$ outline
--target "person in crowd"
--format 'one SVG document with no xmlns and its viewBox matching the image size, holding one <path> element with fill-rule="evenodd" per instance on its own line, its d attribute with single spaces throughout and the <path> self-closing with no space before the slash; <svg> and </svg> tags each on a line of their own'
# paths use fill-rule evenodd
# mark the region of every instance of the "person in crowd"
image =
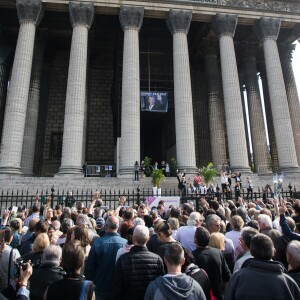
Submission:
<svg viewBox="0 0 300 300">
<path fill-rule="evenodd" d="M 118 261 L 119 257 L 125 253 L 129 252 L 132 247 L 134 246 L 133 243 L 133 239 L 132 239 L 135 226 L 134 228 L 133 226 L 128 228 L 125 236 L 124 237 L 127 241 L 127 242 L 123 247 L 119 249 L 116 255 L 116 262 Z M 142 226 L 140 225 L 139 225 L 137 226 Z M 121 236 L 123 237 L 122 234 Z"/>
<path fill-rule="evenodd" d="M 11 247 L 10 244 L 13 238 L 12 231 L 9 227 L 2 230 L 0 230 L 0 285 L 0 290 L 8 287 L 9 281 L 13 280 L 14 274 L 13 275 L 14 265 L 15 261 L 20 257 L 20 254 L 18 250 Z"/>
<path fill-rule="evenodd" d="M 86 215 L 81 213 L 80 215 L 79 213 L 76 219 L 76 225 L 83 226 L 81 227 L 87 228 L 88 232 L 88 235 L 91 243 L 96 239 L 99 237 L 91 222 L 92 219 L 88 219 L 90 218 Z"/>
<path fill-rule="evenodd" d="M 209 247 L 208 245 L 210 237 L 210 233 L 207 229 L 202 227 L 197 227 L 195 234 L 195 240 L 197 244 L 197 249 L 192 252 L 197 266 L 204 269 L 208 276 L 210 280 L 213 294 L 216 299 L 224 299 L 224 295 L 223 284 L 225 284 L 229 281 L 231 274 L 226 262 L 224 256 L 220 250 L 213 248 Z"/>
<path fill-rule="evenodd" d="M 265 214 L 260 213 L 258 216 L 257 220 L 259 224 L 260 229 L 260 233 L 264 234 L 270 237 L 274 243 L 276 239 L 277 238 L 281 236 L 281 234 L 278 230 L 274 229 L 273 230 L 273 226 L 272 221 L 270 216 Z"/>
<path fill-rule="evenodd" d="M 52 224 L 54 231 L 52 235 L 52 238 L 53 244 L 56 244 L 57 239 L 62 235 L 62 231 L 60 231 L 61 225 L 60 221 L 58 220 L 54 220 L 52 223 Z"/>
<path fill-rule="evenodd" d="M 225 249 L 223 252 L 226 262 L 230 270 L 232 271 L 234 266 L 234 246 L 232 240 L 228 239 L 225 235 Z M 216 232 L 220 232 L 221 226 L 221 218 L 215 214 L 214 213 L 209 215 L 208 215 L 206 219 L 206 227 L 211 235 L 213 233 Z"/>
<path fill-rule="evenodd" d="M 30 300 L 38 300 L 43 299 L 43 296 L 48 286 L 52 283 L 62 279 L 66 274 L 62 267 L 60 267 L 61 260 L 62 254 L 62 248 L 56 245 L 51 244 L 44 249 L 40 266 L 36 269 L 33 270 L 33 273 L 30 279 Z"/>
<path fill-rule="evenodd" d="M 146 244 L 149 238 L 149 229 L 143 225 L 139 225 L 134 228 L 132 239 L 134 245 L 130 250 L 130 251 L 121 255 L 116 264 L 114 275 L 114 281 L 115 299 L 134 300 L 143 299 L 147 288 L 148 284 L 157 277 L 164 274 L 163 262 L 161 258 L 147 249 Z"/>
<path fill-rule="evenodd" d="M 66 271 L 66 275 L 63 279 L 56 281 L 49 285 L 44 295 L 43 300 L 54 300 L 77 299 L 83 299 L 90 300 L 95 299 L 94 290 L 94 285 L 92 281 L 86 280 L 81 274 L 81 269 L 84 264 L 84 252 L 81 246 L 81 241 L 74 240 L 64 245 L 62 252 L 62 257 L 61 266 Z"/>
<path fill-rule="evenodd" d="M 29 223 L 31 219 L 36 219 L 40 220 L 43 218 L 40 215 L 40 209 L 37 204 L 34 204 L 32 207 L 32 214 L 27 217 L 24 224 L 25 226 L 29 226 Z"/>
<path fill-rule="evenodd" d="M 203 216 L 198 212 L 192 212 L 189 217 L 187 222 L 187 226 L 183 226 L 178 229 L 176 238 L 181 244 L 184 248 L 191 252 L 195 250 L 196 248 L 194 237 L 196 229 L 202 225 L 204 220 Z"/>
<path fill-rule="evenodd" d="M 288 275 L 294 279 L 298 285 L 299 289 L 300 287 L 300 241 L 299 241 L 293 240 L 295 241 L 292 241 L 288 244 L 286 254 L 289 267 Z"/>
<path fill-rule="evenodd" d="M 182 267 L 185 263 L 184 252 L 183 248 L 179 244 L 173 243 L 168 246 L 166 250 L 164 260 L 167 267 L 168 273 L 163 276 L 159 276 L 148 285 L 144 299 L 145 300 L 168 299 L 203 300 L 207 299 L 201 287 L 198 282 L 191 277 L 181 272 Z"/>
<path fill-rule="evenodd" d="M 241 269 L 232 276 L 227 287 L 225 296 L 227 300 L 236 299 L 250 300 L 267 299 L 300 299 L 300 290 L 297 284 L 290 276 L 286 274 L 284 268 L 281 263 L 272 260 L 274 253 L 274 247 L 271 238 L 264 234 L 257 234 L 251 238 L 250 249 L 251 254 L 254 258 L 248 260 L 243 264 Z"/>
<path fill-rule="evenodd" d="M 185 262 L 182 266 L 182 273 L 184 273 L 190 276 L 199 283 L 203 290 L 206 297 L 206 300 L 211 300 L 211 294 L 212 294 L 210 281 L 208 276 L 206 272 L 202 269 L 195 265 L 195 259 L 192 254 L 188 250 L 184 249 L 184 254 Z"/>
<path fill-rule="evenodd" d="M 10 227 L 12 230 L 13 235 L 13 239 L 10 245 L 12 248 L 16 248 L 19 244 L 20 239 L 22 234 L 22 220 L 18 218 L 16 218 L 10 222 Z"/>
<path fill-rule="evenodd" d="M 234 248 L 235 261 L 239 253 L 240 253 L 244 250 L 240 247 L 239 239 L 240 239 L 242 228 L 243 230 L 244 223 L 243 219 L 240 216 L 236 215 L 230 219 L 230 222 L 232 230 L 226 233 L 225 236 L 226 238 L 231 240 L 233 244 Z"/>
<path fill-rule="evenodd" d="M 65 218 L 67 219 L 64 219 L 61 225 L 62 235 L 60 236 L 59 237 L 56 242 L 56 245 L 58 245 L 62 247 L 65 243 L 67 237 L 67 233 L 70 228 L 72 228 L 72 224 L 71 219 Z"/>
<path fill-rule="evenodd" d="M 102 299 L 109 299 L 113 297 L 112 282 L 114 274 L 114 268 L 117 251 L 125 245 L 127 241 L 118 235 L 119 219 L 115 216 L 109 216 L 106 222 L 106 234 L 101 238 L 94 240 L 88 258 L 85 268 L 85 274 L 88 279 L 93 281 L 96 286 L 95 291 L 97 298 Z"/>
<path fill-rule="evenodd" d="M 141 177 L 142 179 L 145 175 L 145 165 L 144 161 L 141 161 L 140 169 L 141 171 Z"/>
<path fill-rule="evenodd" d="M 43 216 L 44 220 L 48 223 L 48 225 L 52 224 L 53 214 L 53 209 L 49 206 L 44 209 L 44 214 L 43 212 L 44 218 Z"/>
<path fill-rule="evenodd" d="M 67 196 L 65 200 L 65 206 L 71 208 L 74 206 L 76 201 L 74 197 L 73 198 L 73 193 L 70 191 L 68 191 L 67 194 Z"/>
<path fill-rule="evenodd" d="M 135 179 L 135 181 L 139 181 L 139 177 L 140 167 L 138 161 L 136 161 L 134 165 Z"/>
<path fill-rule="evenodd" d="M 97 233 L 99 237 L 101 237 L 105 235 L 105 222 L 104 218 L 100 217 L 99 216 L 96 220 L 96 233 Z"/>
<path fill-rule="evenodd" d="M 156 253 L 163 259 L 165 255 L 166 248 L 172 243 L 180 243 L 172 237 L 172 231 L 170 226 L 167 221 L 159 221 L 155 226 L 155 231 L 158 237 L 158 239 L 161 243 L 162 241 L 162 245 L 158 248 Z M 166 270 L 166 265 L 165 268 Z"/>
<path fill-rule="evenodd" d="M 214 232 L 210 234 L 210 237 L 208 246 L 214 248 L 219 249 L 217 250 L 224 251 L 225 249 L 225 238 L 224 234 L 223 234 L 219 232 Z"/>
<path fill-rule="evenodd" d="M 170 168 L 170 167 L 168 162 L 166 162 L 165 171 L 166 177 L 170 177 L 170 171 L 171 173 Z"/>
<path fill-rule="evenodd" d="M 171 216 L 168 220 L 168 222 L 172 231 L 172 236 L 176 241 L 177 239 L 177 232 L 179 228 L 180 225 L 179 222 L 178 218 L 172 217 Z"/>
<path fill-rule="evenodd" d="M 250 246 L 252 238 L 258 233 L 259 233 L 259 231 L 253 228 L 249 227 L 244 227 L 242 231 L 241 235 L 239 239 L 241 246 L 242 247 L 244 251 L 240 257 L 235 263 L 233 272 L 235 273 L 235 272 L 239 271 L 245 261 L 250 258 L 254 258 L 253 257 L 250 252 Z"/>
</svg>

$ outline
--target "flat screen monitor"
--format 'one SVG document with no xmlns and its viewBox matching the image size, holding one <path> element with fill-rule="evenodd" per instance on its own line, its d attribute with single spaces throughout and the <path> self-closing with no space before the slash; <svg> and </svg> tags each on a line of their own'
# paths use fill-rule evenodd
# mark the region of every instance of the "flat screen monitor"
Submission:
<svg viewBox="0 0 300 300">
<path fill-rule="evenodd" d="M 168 93 L 166 92 L 154 91 L 156 92 L 146 91 L 141 91 L 141 111 L 154 112 L 160 112 L 164 113 L 168 111 Z"/>
</svg>

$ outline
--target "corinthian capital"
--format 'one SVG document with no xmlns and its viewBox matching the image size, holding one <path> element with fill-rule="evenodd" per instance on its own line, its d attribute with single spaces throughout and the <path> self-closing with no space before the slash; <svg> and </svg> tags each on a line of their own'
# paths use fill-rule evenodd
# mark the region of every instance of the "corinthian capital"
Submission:
<svg viewBox="0 0 300 300">
<path fill-rule="evenodd" d="M 17 12 L 18 18 L 20 23 L 27 22 L 34 22 L 36 26 L 38 26 L 43 16 L 44 10 L 43 12 L 42 0 L 17 0 L 16 3 Z"/>
<path fill-rule="evenodd" d="M 89 29 L 91 26 L 93 21 L 94 13 L 94 6 L 92 3 L 88 3 L 70 2 L 69 5 L 70 19 L 72 26 L 73 27 L 80 24 L 85 26 Z"/>
<path fill-rule="evenodd" d="M 144 12 L 144 8 L 142 7 L 125 6 L 121 6 L 121 8 L 119 16 L 120 21 L 123 31 L 127 29 L 136 29 L 139 31 L 141 27 L 143 20 Z"/>
<path fill-rule="evenodd" d="M 281 23 L 281 19 L 280 18 L 276 18 L 262 17 L 255 23 L 254 28 L 253 28 L 256 35 L 259 40 L 270 39 L 272 39 L 277 40 L 280 28 Z"/>
<path fill-rule="evenodd" d="M 183 32 L 187 34 L 188 33 L 192 17 L 192 11 L 179 10 L 175 10 L 171 9 L 169 12 L 167 22 L 168 27 L 172 35 L 173 35 L 177 32 Z"/>
<path fill-rule="evenodd" d="M 234 36 L 238 20 L 238 15 L 232 14 L 230 14 L 218 13 L 212 25 L 212 27 L 214 31 L 217 35 L 219 37 L 223 35 L 229 35 L 233 37 Z"/>
</svg>

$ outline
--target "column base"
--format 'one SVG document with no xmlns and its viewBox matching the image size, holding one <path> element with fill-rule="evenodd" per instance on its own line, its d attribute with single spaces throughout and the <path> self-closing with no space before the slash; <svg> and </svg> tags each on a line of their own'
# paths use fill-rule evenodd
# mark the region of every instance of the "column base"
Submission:
<svg viewBox="0 0 300 300">
<path fill-rule="evenodd" d="M 120 167 L 119 172 L 120 173 L 116 176 L 119 178 L 124 178 L 133 179 L 133 181 L 135 177 L 134 167 L 132 166 L 133 167 L 129 166 L 131 167 Z"/>
<path fill-rule="evenodd" d="M 238 172 L 242 174 L 242 175 L 246 175 L 250 174 L 249 175 L 253 173 L 250 168 L 251 167 L 239 166 L 230 166 L 230 168 L 231 172 L 235 173 Z"/>
<path fill-rule="evenodd" d="M 182 166 L 178 167 L 178 172 L 182 172 L 181 173 L 185 172 L 186 174 L 186 176 L 191 175 L 193 176 L 197 174 L 198 172 L 199 174 L 199 169 L 197 167 L 193 166 Z"/>
<path fill-rule="evenodd" d="M 18 176 L 23 175 L 22 170 L 20 167 L 0 167 L 0 174 L 7 175 L 11 176 L 14 175 Z"/>
<path fill-rule="evenodd" d="M 285 173 L 289 173 L 289 174 L 293 173 L 298 174 L 300 173 L 300 169 L 299 166 L 292 166 L 288 167 L 288 166 L 286 167 L 279 167 L 279 169 L 278 173 L 282 172 Z"/>
<path fill-rule="evenodd" d="M 57 173 L 53 176 L 69 176 L 84 177 L 83 171 L 81 167 L 67 166 L 62 166 L 61 168 L 60 166 L 58 173 Z"/>
</svg>

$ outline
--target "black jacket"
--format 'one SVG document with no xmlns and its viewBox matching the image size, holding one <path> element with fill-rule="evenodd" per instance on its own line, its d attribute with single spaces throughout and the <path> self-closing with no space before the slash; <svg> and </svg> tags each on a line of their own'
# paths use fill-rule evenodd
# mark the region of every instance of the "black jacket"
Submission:
<svg viewBox="0 0 300 300">
<path fill-rule="evenodd" d="M 62 279 L 65 274 L 65 272 L 61 267 L 57 267 L 52 264 L 42 264 L 39 268 L 34 270 L 32 275 L 30 279 L 30 299 L 33 300 L 38 300 L 43 299 L 43 296 L 46 289 L 50 284 L 57 281 Z"/>
<path fill-rule="evenodd" d="M 149 283 L 159 276 L 164 274 L 164 270 L 163 263 L 160 257 L 152 252 L 148 251 L 147 247 L 143 246 L 133 246 L 128 253 L 121 255 L 117 262 L 114 275 L 114 281 L 115 295 L 114 299 L 123 299 L 138 300 L 143 299 L 148 285 Z"/>
<path fill-rule="evenodd" d="M 195 264 L 200 268 L 204 269 L 208 275 L 211 285 L 212 291 L 217 300 L 224 298 L 223 291 L 223 282 L 228 282 L 230 278 L 231 273 L 225 260 L 224 256 L 220 250 L 214 248 L 208 247 L 203 248 L 198 248 L 194 251 L 192 253 L 195 258 Z"/>
<path fill-rule="evenodd" d="M 238 272 L 234 273 L 230 280 L 226 290 L 225 299 L 261 300 L 262 299 L 282 300 L 293 299 L 300 299 L 300 291 L 298 286 L 292 278 L 285 273 L 285 269 L 281 263 L 269 260 L 262 260 L 253 258 L 245 261 L 241 268 Z"/>
</svg>

